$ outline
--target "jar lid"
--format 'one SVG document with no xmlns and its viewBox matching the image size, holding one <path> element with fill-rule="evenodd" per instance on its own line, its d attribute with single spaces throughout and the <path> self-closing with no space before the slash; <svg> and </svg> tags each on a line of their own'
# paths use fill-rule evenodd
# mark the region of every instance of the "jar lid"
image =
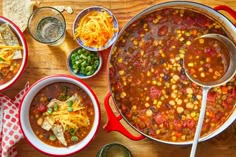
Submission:
<svg viewBox="0 0 236 157">
<path fill-rule="evenodd" d="M 100 151 L 98 152 L 96 157 L 132 157 L 132 155 L 130 151 L 124 146 L 120 144 L 116 143 L 110 143 L 112 144 L 108 144 L 102 147 Z"/>
</svg>

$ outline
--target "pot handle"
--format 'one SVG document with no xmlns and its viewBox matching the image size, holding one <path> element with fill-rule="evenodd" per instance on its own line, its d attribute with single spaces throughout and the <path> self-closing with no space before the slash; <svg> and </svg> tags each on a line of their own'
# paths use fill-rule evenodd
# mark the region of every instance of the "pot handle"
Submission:
<svg viewBox="0 0 236 157">
<path fill-rule="evenodd" d="M 223 10 L 230 14 L 236 21 L 236 11 L 229 7 L 225 5 L 220 5 L 215 7 L 214 6 L 214 10 L 218 11 Z M 236 26 L 236 23 L 233 24 Z"/>
<path fill-rule="evenodd" d="M 125 136 L 132 140 L 139 141 L 137 140 L 141 140 L 145 138 L 143 135 L 135 136 L 133 135 L 126 129 L 124 127 L 120 122 L 120 121 L 122 118 L 122 116 L 120 114 L 117 116 L 114 114 L 110 106 L 109 101 L 109 100 L 111 96 L 110 92 L 109 91 L 106 95 L 106 96 L 104 100 L 104 105 L 106 110 L 107 116 L 108 119 L 106 124 L 103 127 L 106 132 L 114 131 L 118 131 L 119 132 Z"/>
</svg>

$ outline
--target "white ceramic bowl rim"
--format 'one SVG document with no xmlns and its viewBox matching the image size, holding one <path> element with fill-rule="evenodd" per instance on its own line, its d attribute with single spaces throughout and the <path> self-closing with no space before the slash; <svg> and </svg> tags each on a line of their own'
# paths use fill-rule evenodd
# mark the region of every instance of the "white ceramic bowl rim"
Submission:
<svg viewBox="0 0 236 157">
<path fill-rule="evenodd" d="M 7 23 L 13 31 L 17 37 L 19 41 L 20 45 L 24 46 L 23 47 L 23 54 L 22 63 L 19 70 L 18 71 L 12 79 L 2 85 L 0 85 L 0 91 L 1 91 L 9 87 L 15 83 L 19 78 L 23 72 L 26 66 L 27 61 L 28 57 L 28 49 L 27 44 L 25 38 L 23 34 L 16 24 L 15 24 L 10 20 L 4 17 L 0 16 L 0 23 Z"/>
<path fill-rule="evenodd" d="M 54 75 L 43 78 L 38 81 L 31 86 L 26 93 L 23 98 L 20 107 L 19 114 L 20 126 L 26 140 L 36 149 L 45 154 L 53 156 L 65 156 L 70 155 L 82 150 L 83 149 L 91 142 L 98 130 L 100 123 L 100 108 L 98 100 L 95 94 L 90 87 L 80 80 L 70 75 L 58 74 L 59 75 Z M 32 100 L 35 95 L 44 87 L 50 84 L 57 82 L 66 82 L 74 84 L 78 86 L 84 90 L 89 96 L 93 104 L 94 108 L 94 120 L 92 128 L 89 133 L 82 141 L 77 144 L 73 145 L 69 147 L 54 147 L 46 144 L 40 140 L 38 138 L 34 133 L 30 125 L 29 118 L 29 108 Z"/>
<path fill-rule="evenodd" d="M 73 23 L 72 30 L 74 35 L 75 33 L 75 29 L 77 26 L 79 20 L 90 11 L 96 10 L 100 11 L 101 10 L 105 10 L 113 19 L 113 23 L 115 27 L 117 30 L 118 31 L 114 33 L 113 37 L 109 40 L 105 46 L 97 48 L 87 46 L 86 47 L 83 43 L 79 38 L 76 38 L 76 42 L 81 46 L 88 50 L 93 51 L 101 51 L 108 48 L 109 47 L 114 43 L 117 38 L 119 30 L 118 20 L 116 18 L 113 13 L 109 10 L 103 7 L 99 6 L 94 6 L 86 8 L 79 13 L 76 17 Z"/>
<path fill-rule="evenodd" d="M 92 52 L 96 52 L 98 54 L 99 58 L 99 64 L 96 70 L 93 74 L 88 76 L 82 75 L 81 75 L 74 73 L 70 65 L 71 60 L 70 58 L 72 54 L 73 53 L 77 50 L 81 48 L 84 48 L 82 47 L 78 47 L 74 49 L 70 52 L 70 53 L 67 58 L 67 67 L 71 74 L 75 76 L 76 77 L 77 77 L 81 79 L 85 79 L 90 78 L 96 75 L 100 70 L 102 66 L 103 61 L 102 60 L 102 56 L 100 52 L 98 51 L 91 51 Z M 91 50 L 87 50 L 89 51 Z"/>
</svg>

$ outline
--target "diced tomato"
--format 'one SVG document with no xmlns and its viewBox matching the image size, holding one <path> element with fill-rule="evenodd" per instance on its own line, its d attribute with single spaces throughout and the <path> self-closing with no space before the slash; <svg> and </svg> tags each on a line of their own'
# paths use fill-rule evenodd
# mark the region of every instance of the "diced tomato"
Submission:
<svg viewBox="0 0 236 157">
<path fill-rule="evenodd" d="M 232 97 L 235 97 L 236 95 L 236 88 L 233 88 L 232 93 Z"/>
<path fill-rule="evenodd" d="M 159 21 L 159 24 L 161 24 L 165 23 L 168 19 L 166 17 L 162 17 Z"/>
<path fill-rule="evenodd" d="M 173 19 L 175 24 L 180 24 L 182 22 L 182 18 L 179 16 L 175 16 Z"/>
<path fill-rule="evenodd" d="M 180 132 L 176 132 L 176 137 L 180 138 L 182 135 L 182 133 Z"/>
<path fill-rule="evenodd" d="M 231 109 L 230 104 L 227 102 L 223 102 L 222 105 L 225 109 Z"/>
<path fill-rule="evenodd" d="M 121 82 L 117 82 L 114 84 L 115 90 L 120 91 L 122 91 L 123 87 L 122 89 L 122 85 Z"/>
<path fill-rule="evenodd" d="M 47 111 L 47 106 L 45 104 L 41 103 L 37 105 L 37 110 L 41 112 L 43 112 Z"/>
<path fill-rule="evenodd" d="M 126 106 L 125 105 L 121 105 L 121 110 L 124 111 L 126 110 Z"/>
<path fill-rule="evenodd" d="M 191 119 L 188 119 L 183 123 L 183 127 L 190 128 L 188 129 L 193 129 L 195 125 L 195 121 Z"/>
<path fill-rule="evenodd" d="M 223 93 L 227 93 L 228 92 L 228 88 L 226 86 L 222 86 L 224 87 L 221 87 L 221 89 Z"/>
<path fill-rule="evenodd" d="M 164 116 L 160 114 L 156 115 L 156 117 L 155 115 L 154 120 L 158 125 L 161 124 L 166 121 L 166 120 Z"/>
<path fill-rule="evenodd" d="M 158 34 L 159 36 L 163 36 L 167 35 L 168 31 L 168 27 L 165 25 L 159 28 L 161 29 L 158 30 Z"/>
<path fill-rule="evenodd" d="M 157 89 L 156 87 L 152 86 L 150 89 L 150 95 L 152 99 L 154 99 L 160 97 L 161 93 L 161 90 Z"/>
<path fill-rule="evenodd" d="M 224 113 L 220 111 L 218 111 L 215 115 L 216 119 L 221 120 L 224 115 Z"/>
<path fill-rule="evenodd" d="M 185 20 L 185 25 L 186 25 L 190 26 L 195 24 L 196 20 L 191 19 L 193 18 L 187 17 Z"/>
<path fill-rule="evenodd" d="M 216 94 L 214 93 L 208 93 L 208 97 L 207 98 L 208 102 L 215 102 L 216 96 Z"/>
<path fill-rule="evenodd" d="M 166 121 L 163 123 L 165 128 L 169 128 L 169 123 L 170 122 Z"/>
<path fill-rule="evenodd" d="M 176 131 L 180 131 L 181 130 L 183 125 L 182 121 L 178 120 L 174 120 L 174 128 Z"/>
</svg>

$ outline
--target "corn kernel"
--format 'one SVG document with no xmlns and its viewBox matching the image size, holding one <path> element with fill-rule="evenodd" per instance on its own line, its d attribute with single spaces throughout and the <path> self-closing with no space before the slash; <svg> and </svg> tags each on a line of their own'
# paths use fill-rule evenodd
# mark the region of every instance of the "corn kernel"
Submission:
<svg viewBox="0 0 236 157">
<path fill-rule="evenodd" d="M 151 105 L 149 103 L 145 103 L 145 107 L 147 108 Z"/>
<path fill-rule="evenodd" d="M 201 77 L 205 77 L 205 73 L 201 72 L 200 75 Z"/>
<path fill-rule="evenodd" d="M 124 70 L 120 70 L 119 73 L 120 75 L 124 75 L 125 73 L 125 71 Z"/>
<path fill-rule="evenodd" d="M 185 141 L 186 139 L 186 135 L 182 135 L 181 138 L 181 140 Z"/>
<path fill-rule="evenodd" d="M 191 45 L 191 43 L 192 42 L 188 41 L 187 40 L 186 45 Z"/>
<path fill-rule="evenodd" d="M 172 136 L 171 140 L 172 138 L 172 141 L 176 141 L 177 140 L 176 136 Z"/>
<path fill-rule="evenodd" d="M 159 129 L 157 130 L 156 131 L 157 136 L 159 133 L 160 135 L 160 130 Z"/>
<path fill-rule="evenodd" d="M 153 104 L 157 104 L 158 101 L 155 99 L 154 98 Z"/>
<path fill-rule="evenodd" d="M 124 92 L 123 91 L 120 95 L 121 98 L 125 98 L 126 97 L 126 93 Z"/>
<path fill-rule="evenodd" d="M 118 61 L 118 63 L 122 63 L 123 62 L 123 58 L 119 58 Z"/>
<path fill-rule="evenodd" d="M 138 41 L 136 40 L 134 40 L 133 43 L 136 47 L 138 45 Z"/>
<path fill-rule="evenodd" d="M 194 65 L 192 62 L 190 63 L 188 63 L 188 67 L 193 67 Z"/>
<path fill-rule="evenodd" d="M 190 116 L 193 118 L 196 117 L 196 112 L 191 112 Z"/>
<path fill-rule="evenodd" d="M 154 79 L 152 82 L 153 85 L 156 85 L 157 83 L 156 79 L 155 81 Z"/>
<path fill-rule="evenodd" d="M 202 39 L 199 39 L 199 43 L 202 44 L 204 43 L 204 39 L 200 38 Z"/>
</svg>

